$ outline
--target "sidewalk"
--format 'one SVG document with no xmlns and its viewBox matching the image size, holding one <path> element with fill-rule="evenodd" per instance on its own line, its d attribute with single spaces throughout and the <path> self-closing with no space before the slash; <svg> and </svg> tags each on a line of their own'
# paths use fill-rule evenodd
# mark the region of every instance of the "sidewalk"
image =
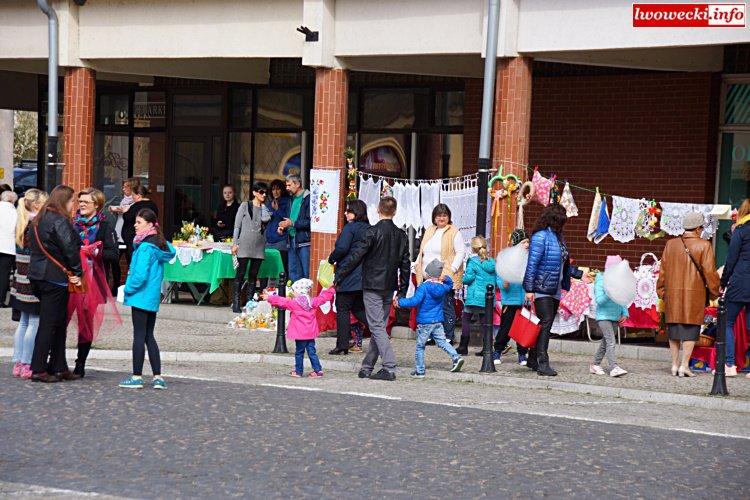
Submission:
<svg viewBox="0 0 750 500">
<path fill-rule="evenodd" d="M 564 391 L 650 401 L 655 401 L 750 412 L 750 381 L 743 376 L 727 380 L 731 398 L 707 398 L 713 378 L 710 374 L 700 374 L 692 379 L 673 377 L 669 372 L 669 362 L 619 358 L 621 365 L 631 373 L 621 378 L 590 375 L 587 370 L 592 356 L 557 352 L 551 354 L 551 362 L 560 375 L 553 378 L 543 377 L 517 364 L 515 353 L 508 353 L 496 373 L 480 374 L 481 358 L 473 355 L 475 348 L 471 349 L 462 374 L 449 374 L 450 358 L 438 347 L 428 347 L 426 351 L 427 379 L 434 378 L 538 389 L 543 388 Z M 165 360 L 220 362 L 263 362 L 293 365 L 292 355 L 271 355 L 275 340 L 275 332 L 254 332 L 230 329 L 223 324 L 167 319 L 161 313 L 157 321 L 155 333 Z M 132 331 L 129 315 L 123 315 L 124 324 L 97 341 L 91 355 L 92 359 L 123 359 L 123 369 L 127 369 L 132 341 Z M 320 338 L 318 342 L 318 353 L 323 361 L 324 369 L 355 371 L 363 355 L 352 353 L 347 356 L 330 356 L 327 352 L 335 346 L 335 338 Z M 393 339 L 399 370 L 399 377 L 407 377 L 414 365 L 414 341 Z M 15 323 L 10 320 L 10 311 L 4 308 L 0 313 L 0 356 L 11 356 Z M 68 336 L 68 349 L 75 349 L 76 334 Z M 288 348 L 293 351 L 294 341 L 287 341 Z M 582 342 L 564 342 L 568 344 L 594 345 Z M 68 357 L 71 362 L 75 355 L 72 351 Z"/>
</svg>

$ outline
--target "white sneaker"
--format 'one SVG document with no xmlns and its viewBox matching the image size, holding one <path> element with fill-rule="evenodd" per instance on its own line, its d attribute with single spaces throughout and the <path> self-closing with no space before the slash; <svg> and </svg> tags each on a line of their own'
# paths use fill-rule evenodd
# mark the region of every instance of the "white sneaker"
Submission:
<svg viewBox="0 0 750 500">
<path fill-rule="evenodd" d="M 737 366 L 735 365 L 731 366 L 725 365 L 725 376 L 728 377 L 735 377 L 738 375 Z"/>
<path fill-rule="evenodd" d="M 597 365 L 594 364 L 590 365 L 590 372 L 591 374 L 600 375 L 606 375 L 605 371 L 602 369 L 600 365 Z"/>
<path fill-rule="evenodd" d="M 628 373 L 627 371 L 618 366 L 615 367 L 615 368 L 611 370 L 610 375 L 612 377 L 617 377 L 622 376 Z"/>
</svg>

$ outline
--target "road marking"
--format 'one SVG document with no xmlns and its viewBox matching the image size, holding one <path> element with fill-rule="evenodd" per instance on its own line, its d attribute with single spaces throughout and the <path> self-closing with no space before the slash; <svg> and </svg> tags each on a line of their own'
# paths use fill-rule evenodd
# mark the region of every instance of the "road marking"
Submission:
<svg viewBox="0 0 750 500">
<path fill-rule="evenodd" d="M 470 404 L 460 404 L 443 402 L 412 400 L 405 400 L 400 397 L 371 393 L 365 393 L 350 391 L 339 391 L 328 389 L 281 384 L 265 383 L 243 383 L 243 385 L 249 385 L 288 389 L 315 392 L 322 392 L 332 394 L 339 394 L 399 401 L 408 401 L 417 403 L 437 405 L 450 407 L 482 410 L 481 405 L 502 404 L 507 402 L 489 402 Z M 540 411 L 526 410 L 522 411 L 511 409 L 505 409 L 504 411 L 515 413 L 597 423 L 602 423 L 612 425 L 629 425 L 614 420 L 567 415 Z M 746 436 L 697 430 L 693 429 L 639 425 L 635 425 L 640 427 L 690 433 L 695 434 L 735 439 L 750 440 L 750 436 Z M 231 381 L 196 376 L 178 375 L 169 375 L 168 378 L 174 378 L 205 381 L 232 383 Z M 92 369 L 109 372 L 122 371 L 107 368 L 92 367 Z M 641 403 L 648 403 L 644 401 L 623 401 L 622 404 Z M 592 404 L 604 404 L 608 402 L 584 402 Z"/>
<path fill-rule="evenodd" d="M 116 498 L 125 498 L 107 495 L 103 495 L 99 493 L 57 488 L 31 484 L 0 481 L 0 493 L 10 496 L 27 497 L 30 495 L 56 496 L 61 495 L 77 497 L 100 497 L 113 499 Z"/>
</svg>

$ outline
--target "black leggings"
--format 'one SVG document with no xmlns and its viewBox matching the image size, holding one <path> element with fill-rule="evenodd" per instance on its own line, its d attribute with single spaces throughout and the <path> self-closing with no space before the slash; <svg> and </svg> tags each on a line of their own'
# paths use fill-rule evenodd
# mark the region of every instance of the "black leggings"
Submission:
<svg viewBox="0 0 750 500">
<path fill-rule="evenodd" d="M 337 312 L 337 339 L 336 348 L 340 350 L 349 350 L 349 340 L 351 336 L 351 330 L 350 311 L 361 324 L 367 325 L 363 299 L 363 292 L 361 291 L 343 292 L 337 292 L 335 301 Z"/>
<path fill-rule="evenodd" d="M 498 333 L 495 339 L 494 346 L 494 350 L 501 353 L 507 346 L 510 340 L 509 334 L 516 312 L 521 309 L 522 306 L 512 305 L 503 305 L 502 307 L 501 320 Z M 518 352 L 524 352 L 527 350 L 521 346 L 518 346 Z"/>
<path fill-rule="evenodd" d="M 263 263 L 263 259 L 251 258 L 238 258 L 239 267 L 237 268 L 235 280 L 235 284 L 240 290 L 244 281 L 244 277 L 249 265 L 248 280 L 249 287 L 248 292 L 248 300 L 251 300 L 256 290 L 256 282 L 260 267 Z"/>
<path fill-rule="evenodd" d="M 153 375 L 161 375 L 160 353 L 158 345 L 153 335 L 156 317 L 156 312 L 147 311 L 132 306 L 132 319 L 134 331 L 134 337 L 132 349 L 133 359 L 133 374 L 141 377 L 143 368 L 145 353 L 144 347 L 148 349 L 149 359 Z"/>
<path fill-rule="evenodd" d="M 67 286 L 60 286 L 44 281 L 31 281 L 34 294 L 40 301 L 40 319 L 34 346 L 31 366 L 33 374 L 38 374 L 46 372 L 53 373 L 66 372 L 68 368 L 65 356 L 65 348 L 67 325 L 67 305 L 69 297 Z"/>
</svg>

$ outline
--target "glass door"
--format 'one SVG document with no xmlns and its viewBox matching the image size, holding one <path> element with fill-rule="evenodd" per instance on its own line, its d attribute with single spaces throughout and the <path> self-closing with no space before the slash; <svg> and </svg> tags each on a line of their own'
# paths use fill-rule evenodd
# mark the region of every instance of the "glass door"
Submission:
<svg viewBox="0 0 750 500">
<path fill-rule="evenodd" d="M 174 137 L 172 143 L 171 188 L 169 192 L 171 199 L 169 205 L 170 213 L 168 217 L 172 232 L 179 230 L 183 221 L 193 221 L 205 226 L 210 226 L 212 210 L 218 202 L 219 192 L 224 181 L 223 173 L 221 168 L 222 150 L 222 141 L 220 136 L 209 136 L 205 137 Z"/>
<path fill-rule="evenodd" d="M 723 133 L 721 140 L 721 157 L 719 177 L 718 203 L 729 204 L 736 208 L 746 199 L 750 197 L 750 132 L 737 131 Z M 716 251 L 718 265 L 723 265 L 726 258 L 728 247 L 722 236 L 731 227 L 732 221 L 724 220 L 720 222 L 716 240 Z"/>
</svg>

